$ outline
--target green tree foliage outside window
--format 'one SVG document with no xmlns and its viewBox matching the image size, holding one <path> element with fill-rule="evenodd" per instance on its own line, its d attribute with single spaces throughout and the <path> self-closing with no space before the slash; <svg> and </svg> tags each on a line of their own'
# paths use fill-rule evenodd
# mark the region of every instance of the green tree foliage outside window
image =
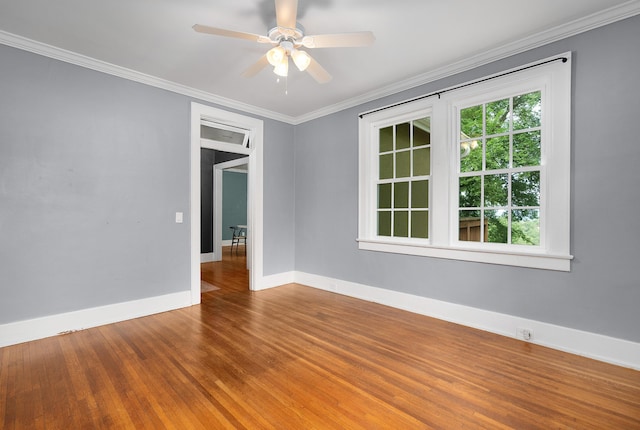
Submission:
<svg viewBox="0 0 640 430">
<path fill-rule="evenodd" d="M 459 132 L 460 155 L 459 160 L 459 213 L 460 231 L 459 240 L 507 244 L 539 245 L 540 241 L 541 159 L 541 92 L 537 91 L 464 108 L 460 110 Z"/>
</svg>

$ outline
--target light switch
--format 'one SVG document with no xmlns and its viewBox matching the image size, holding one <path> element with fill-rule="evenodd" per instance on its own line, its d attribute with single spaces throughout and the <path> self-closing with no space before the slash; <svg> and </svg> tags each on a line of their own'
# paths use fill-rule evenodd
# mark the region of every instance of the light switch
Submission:
<svg viewBox="0 0 640 430">
<path fill-rule="evenodd" d="M 175 217 L 175 222 L 178 223 L 183 223 L 183 212 L 176 212 Z"/>
</svg>

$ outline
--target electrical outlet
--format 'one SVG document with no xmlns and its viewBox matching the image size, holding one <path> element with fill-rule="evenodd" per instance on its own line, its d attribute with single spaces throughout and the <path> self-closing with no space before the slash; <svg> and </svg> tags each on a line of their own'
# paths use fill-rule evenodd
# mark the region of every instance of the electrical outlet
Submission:
<svg viewBox="0 0 640 430">
<path fill-rule="evenodd" d="M 522 340 L 529 341 L 533 340 L 533 330 L 532 330 L 528 328 L 517 328 L 516 333 L 516 337 Z"/>
</svg>

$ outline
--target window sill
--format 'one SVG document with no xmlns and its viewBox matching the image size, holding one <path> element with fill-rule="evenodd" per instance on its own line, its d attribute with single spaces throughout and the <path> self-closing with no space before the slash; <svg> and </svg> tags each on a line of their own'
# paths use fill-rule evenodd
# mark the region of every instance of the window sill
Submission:
<svg viewBox="0 0 640 430">
<path fill-rule="evenodd" d="M 562 271 L 570 271 L 570 265 L 573 255 L 554 255 L 539 253 L 505 252 L 501 251 L 468 249 L 417 244 L 382 241 L 383 240 L 358 239 L 359 249 L 364 250 L 430 257 L 484 263 L 551 270 Z"/>
</svg>

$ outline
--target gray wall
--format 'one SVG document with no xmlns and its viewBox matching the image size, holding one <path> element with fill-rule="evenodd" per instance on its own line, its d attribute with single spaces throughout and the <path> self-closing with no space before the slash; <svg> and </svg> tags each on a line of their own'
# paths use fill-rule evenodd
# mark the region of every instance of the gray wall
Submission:
<svg viewBox="0 0 640 430">
<path fill-rule="evenodd" d="M 449 78 L 297 126 L 265 119 L 264 166 L 264 275 L 298 270 L 438 299 L 640 342 L 640 311 L 640 278 L 635 266 L 640 234 L 636 219 L 640 209 L 637 168 L 640 164 L 637 125 L 640 109 L 637 78 L 640 67 L 640 17 L 635 17 Z M 0 324 L 189 289 L 189 113 L 191 98 L 110 76 L 0 45 Z M 574 52 L 572 199 L 572 272 L 565 273 L 361 251 L 357 250 L 357 113 L 569 50 Z M 184 211 L 186 223 L 174 224 L 174 212 Z"/>
<path fill-rule="evenodd" d="M 264 239 L 263 255 L 264 261 L 264 276 L 273 275 L 294 270 L 295 258 L 294 223 L 295 219 L 293 207 L 294 188 L 294 142 L 295 134 L 294 126 L 290 125 L 279 124 L 279 127 L 265 127 L 264 134 L 265 145 L 264 156 Z"/>
<path fill-rule="evenodd" d="M 176 292 L 190 290 L 189 170 L 190 166 L 190 98 L 0 45 L 0 324 Z M 293 128 L 289 125 L 265 119 L 264 174 L 270 179 L 264 181 L 265 215 L 264 270 L 266 274 L 293 270 Z M 175 224 L 175 211 L 184 211 L 185 224 Z"/>
<path fill-rule="evenodd" d="M 640 275 L 638 267 L 640 197 L 638 119 L 640 115 L 640 95 L 638 81 L 640 66 L 640 20 L 638 16 L 449 78 L 297 126 L 295 160 L 296 270 L 470 306 L 634 341 L 640 342 Z M 357 250 L 358 150 L 358 117 L 359 113 L 560 53 L 573 51 L 573 61 L 572 222 L 571 252 L 576 256 L 569 273 L 363 251 Z"/>
</svg>

